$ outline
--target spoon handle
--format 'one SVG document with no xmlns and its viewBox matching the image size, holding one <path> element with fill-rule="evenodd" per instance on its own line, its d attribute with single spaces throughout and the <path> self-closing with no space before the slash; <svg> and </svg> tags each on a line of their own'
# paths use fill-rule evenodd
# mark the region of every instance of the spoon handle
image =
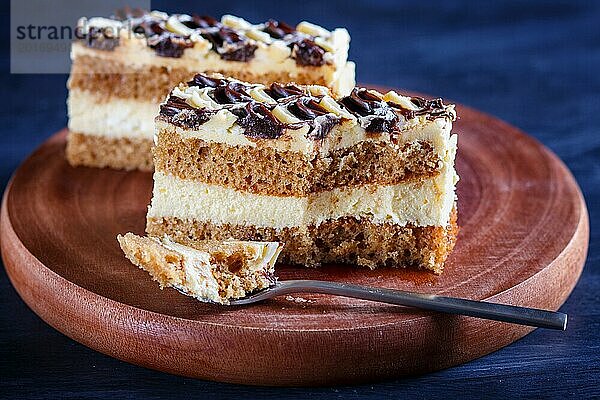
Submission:
<svg viewBox="0 0 600 400">
<path fill-rule="evenodd" d="M 269 297 L 278 295 L 303 292 L 328 294 L 418 308 L 446 313 L 462 315 L 537 327 L 561 330 L 566 330 L 567 315 L 563 313 L 531 308 L 464 299 L 381 288 L 377 288 L 344 283 L 310 280 L 290 280 L 278 282 Z"/>
</svg>

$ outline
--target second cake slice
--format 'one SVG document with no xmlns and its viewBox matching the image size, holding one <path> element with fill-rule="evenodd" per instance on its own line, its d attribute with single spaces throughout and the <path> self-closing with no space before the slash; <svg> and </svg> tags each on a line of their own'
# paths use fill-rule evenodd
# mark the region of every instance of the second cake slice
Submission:
<svg viewBox="0 0 600 400">
<path fill-rule="evenodd" d="M 347 93 L 354 85 L 354 64 L 347 61 L 350 36 L 344 28 L 338 28 L 331 31 L 307 22 L 302 22 L 294 27 L 279 21 L 271 20 L 258 24 L 252 24 L 241 18 L 225 14 L 220 20 L 207 16 L 178 14 L 168 15 L 162 12 L 155 11 L 147 13 L 127 13 L 109 18 L 83 18 L 78 26 L 82 38 L 73 43 L 71 54 L 73 64 L 68 85 L 69 133 L 66 154 L 71 165 L 152 170 L 151 150 L 154 117 L 158 112 L 158 107 L 172 88 L 180 82 L 191 79 L 197 72 L 210 71 L 266 84 L 278 81 L 289 82 L 320 83 L 340 93 Z"/>
</svg>

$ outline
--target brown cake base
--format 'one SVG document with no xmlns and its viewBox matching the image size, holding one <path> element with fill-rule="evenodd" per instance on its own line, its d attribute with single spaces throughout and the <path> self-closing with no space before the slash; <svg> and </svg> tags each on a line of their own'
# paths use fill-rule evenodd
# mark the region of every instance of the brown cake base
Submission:
<svg viewBox="0 0 600 400">
<path fill-rule="evenodd" d="M 68 85 L 70 89 L 76 89 L 92 91 L 98 95 L 103 95 L 131 99 L 159 102 L 163 101 L 165 97 L 178 83 L 190 80 L 200 70 L 193 70 L 174 66 L 168 67 L 164 66 L 148 65 L 143 68 L 137 69 L 115 58 L 107 62 L 105 54 L 104 57 L 79 56 L 73 66 Z M 259 74 L 250 70 L 238 69 L 211 69 L 202 71 L 209 73 L 220 73 L 246 82 L 269 84 L 273 82 L 295 82 L 299 84 L 316 84 L 326 86 L 331 86 L 331 82 L 326 82 L 323 73 L 323 67 L 314 67 L 306 66 L 304 71 L 292 76 L 289 71 L 285 71 Z"/>
<path fill-rule="evenodd" d="M 66 149 L 66 158 L 72 166 L 80 166 L 97 167 L 101 168 L 108 167 L 116 169 L 152 171 L 153 167 L 152 156 L 151 150 L 153 145 L 152 140 L 142 139 L 120 138 L 109 138 L 101 136 L 89 135 L 74 132 L 70 132 L 68 138 Z"/>
<path fill-rule="evenodd" d="M 191 220 L 182 220 L 174 217 L 160 218 L 148 218 L 146 230 L 149 235 L 156 236 L 168 235 L 179 242 L 192 239 L 203 240 L 209 239 L 222 240 L 232 238 L 244 240 L 278 241 L 286 244 L 279 259 L 284 263 L 299 264 L 314 267 L 327 263 L 338 263 L 365 266 L 372 269 L 385 266 L 394 267 L 404 267 L 411 266 L 428 269 L 438 273 L 442 272 L 444 261 L 453 249 L 458 231 L 456 210 L 453 210 L 449 227 L 421 227 L 401 226 L 389 223 L 377 224 L 351 217 L 345 217 L 306 228 L 288 228 L 280 229 L 233 225 L 215 225 L 211 223 Z"/>
<path fill-rule="evenodd" d="M 364 141 L 347 148 L 335 150 L 325 156 L 311 155 L 289 151 L 278 151 L 270 147 L 232 146 L 219 143 L 209 143 L 196 138 L 182 140 L 171 125 L 159 131 L 157 145 L 153 150 L 156 170 L 167 173 L 182 179 L 229 187 L 246 192 L 264 195 L 283 196 L 305 196 L 312 193 L 340 188 L 354 187 L 368 184 L 391 185 L 434 176 L 439 173 L 442 162 L 429 142 L 423 141 L 409 142 L 397 147 L 384 143 Z"/>
</svg>

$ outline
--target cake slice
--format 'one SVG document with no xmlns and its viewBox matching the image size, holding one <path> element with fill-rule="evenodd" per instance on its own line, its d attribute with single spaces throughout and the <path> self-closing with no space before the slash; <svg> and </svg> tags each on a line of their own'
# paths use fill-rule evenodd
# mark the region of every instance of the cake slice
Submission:
<svg viewBox="0 0 600 400">
<path fill-rule="evenodd" d="M 155 167 L 153 197 L 147 216 L 147 233 L 156 236 L 168 235 L 174 238 L 261 240 L 286 242 L 281 258 L 284 262 L 314 266 L 326 263 L 346 263 L 374 268 L 384 266 L 415 266 L 441 272 L 444 262 L 454 245 L 456 234 L 455 184 L 458 178 L 453 167 L 458 137 L 450 132 L 455 116 L 454 106 L 444 104 L 441 99 L 430 100 L 400 95 L 395 92 L 382 93 L 364 88 L 354 88 L 349 96 L 336 96 L 324 86 L 288 84 L 253 84 L 217 75 L 198 74 L 190 81 L 175 87 L 161 107 L 156 123 Z"/>
<path fill-rule="evenodd" d="M 71 58 L 73 62 L 68 87 L 69 134 L 66 152 L 67 158 L 72 165 L 148 170 L 153 169 L 151 152 L 154 118 L 158 112 L 159 104 L 177 83 L 191 79 L 196 72 L 209 71 L 261 83 L 284 82 L 317 83 L 331 88 L 336 93 L 346 93 L 354 86 L 354 64 L 346 61 L 350 39 L 347 30 L 339 28 L 331 31 L 307 22 L 302 22 L 295 27 L 273 20 L 258 24 L 252 24 L 238 17 L 226 15 L 219 20 L 206 16 L 178 14 L 168 15 L 162 12 L 154 11 L 149 13 L 131 12 L 109 18 L 81 18 L 78 29 L 80 39 L 72 44 Z"/>
<path fill-rule="evenodd" d="M 244 297 L 255 291 L 266 288 L 275 283 L 274 266 L 282 247 L 280 243 L 270 242 L 266 243 L 229 240 L 220 242 L 214 241 L 198 241 L 188 240 L 176 242 L 166 237 L 161 238 L 143 237 L 130 233 L 116 237 L 127 258 L 134 264 L 149 273 L 159 284 L 161 288 L 172 287 L 199 300 L 224 304 L 228 304 L 230 300 Z"/>
</svg>

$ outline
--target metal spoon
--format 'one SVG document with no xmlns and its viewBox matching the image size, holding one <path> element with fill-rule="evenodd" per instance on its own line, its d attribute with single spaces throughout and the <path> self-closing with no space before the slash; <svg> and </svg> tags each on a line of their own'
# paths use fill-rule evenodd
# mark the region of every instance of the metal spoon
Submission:
<svg viewBox="0 0 600 400">
<path fill-rule="evenodd" d="M 456 298 L 397 290 L 326 281 L 308 280 L 288 280 L 286 281 L 278 281 L 275 285 L 244 298 L 229 301 L 231 305 L 247 305 L 282 295 L 294 293 L 321 293 L 381 302 L 441 312 L 468 316 L 550 329 L 565 330 L 567 322 L 567 315 L 563 313 L 537 309 Z"/>
</svg>

